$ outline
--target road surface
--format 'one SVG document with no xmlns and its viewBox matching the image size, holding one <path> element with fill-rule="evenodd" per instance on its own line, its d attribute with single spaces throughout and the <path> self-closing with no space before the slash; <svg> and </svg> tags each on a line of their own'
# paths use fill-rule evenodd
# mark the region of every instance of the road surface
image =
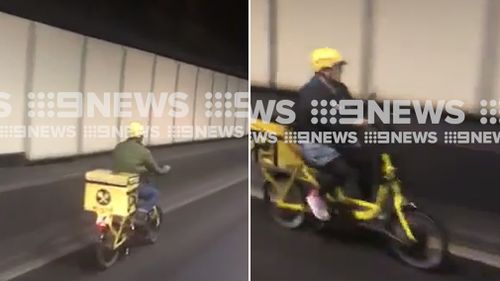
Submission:
<svg viewBox="0 0 500 281">
<path fill-rule="evenodd" d="M 68 255 L 45 266 L 14 279 L 18 281 L 41 280 L 103 281 L 172 280 L 205 280 L 232 281 L 247 280 L 248 272 L 248 231 L 247 182 L 243 181 L 225 189 L 166 214 L 164 220 L 160 238 L 156 245 L 132 248 L 131 255 L 120 260 L 115 266 L 104 272 L 96 272 L 92 266 L 92 252 L 90 247 Z"/>
<path fill-rule="evenodd" d="M 453 258 L 449 266 L 439 273 L 429 273 L 417 270 L 404 265 L 387 254 L 380 239 L 371 234 L 364 234 L 354 233 L 346 229 L 319 234 L 307 229 L 292 231 L 279 226 L 267 215 L 262 199 L 252 199 L 251 205 L 252 211 L 251 225 L 252 245 L 251 243 L 252 280 L 256 281 L 333 280 L 500 280 L 500 269 L 490 267 L 464 259 Z"/>
</svg>

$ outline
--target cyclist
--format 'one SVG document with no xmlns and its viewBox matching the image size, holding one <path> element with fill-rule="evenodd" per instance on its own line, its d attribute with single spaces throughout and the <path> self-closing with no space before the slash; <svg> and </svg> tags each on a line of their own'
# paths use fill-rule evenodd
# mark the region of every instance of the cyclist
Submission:
<svg viewBox="0 0 500 281">
<path fill-rule="evenodd" d="M 124 141 L 118 144 L 114 149 L 112 155 L 113 172 L 122 172 L 140 174 L 140 183 L 138 191 L 139 202 L 136 217 L 138 224 L 143 223 L 147 220 L 147 215 L 153 208 L 157 201 L 159 195 L 156 189 L 148 178 L 148 173 L 155 174 L 166 174 L 171 168 L 167 165 L 160 167 L 154 159 L 150 150 L 143 145 L 144 132 L 144 128 L 142 124 L 138 122 L 131 122 L 127 129 L 128 138 Z"/>
<path fill-rule="evenodd" d="M 344 125 L 337 122 L 330 122 L 330 117 L 326 123 L 317 120 L 313 121 L 317 116 L 312 113 L 318 109 L 318 104 L 327 102 L 329 106 L 338 105 L 340 100 L 353 99 L 347 88 L 340 80 L 343 68 L 346 63 L 338 51 L 330 48 L 320 48 L 314 50 L 311 55 L 311 62 L 315 75 L 299 90 L 298 101 L 296 105 L 296 118 L 293 130 L 313 133 L 331 131 L 335 132 L 350 131 L 355 131 L 366 124 L 366 120 L 360 120 L 359 125 Z M 350 186 L 357 185 L 362 191 L 362 197 L 368 197 L 371 186 L 370 180 L 360 174 L 358 167 L 351 163 L 360 161 L 354 161 L 355 155 L 347 144 L 325 144 L 308 142 L 300 144 L 302 156 L 308 162 L 319 168 L 324 172 L 342 180 L 344 185 Z M 306 199 L 314 215 L 321 220 L 329 220 L 330 216 L 324 198 L 326 191 L 325 184 L 321 183 L 322 187 L 318 190 L 311 190 Z M 330 103 L 333 99 L 335 103 Z"/>
</svg>

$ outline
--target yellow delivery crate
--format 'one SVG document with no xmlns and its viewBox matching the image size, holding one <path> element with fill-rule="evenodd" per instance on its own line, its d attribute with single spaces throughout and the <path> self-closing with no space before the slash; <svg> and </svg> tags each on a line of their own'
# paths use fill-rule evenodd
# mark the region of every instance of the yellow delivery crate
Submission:
<svg viewBox="0 0 500 281">
<path fill-rule="evenodd" d="M 87 172 L 85 176 L 86 182 L 85 186 L 84 205 L 84 210 L 95 212 L 99 215 L 129 216 L 131 213 L 135 212 L 137 199 L 137 190 L 139 183 L 139 177 L 137 174 L 121 173 L 114 173 L 109 170 L 99 169 Z"/>
<path fill-rule="evenodd" d="M 271 160 L 275 166 L 280 167 L 278 168 L 289 170 L 301 165 L 303 162 L 302 158 L 300 154 L 298 145 L 294 143 L 289 142 L 285 142 L 284 138 L 286 133 L 291 130 L 287 127 L 280 124 L 271 122 L 269 123 L 257 119 L 252 120 L 251 127 L 251 131 L 266 132 L 275 134 L 278 138 L 278 142 L 274 144 L 268 152 L 270 152 L 264 160 L 266 164 L 270 164 Z M 271 155 L 271 153 L 275 155 Z M 270 158 L 274 158 L 273 160 Z"/>
</svg>

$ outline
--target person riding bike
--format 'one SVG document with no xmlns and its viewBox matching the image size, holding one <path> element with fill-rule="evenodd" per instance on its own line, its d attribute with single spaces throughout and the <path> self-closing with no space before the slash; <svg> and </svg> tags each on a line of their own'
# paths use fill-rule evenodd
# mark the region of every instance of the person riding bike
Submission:
<svg viewBox="0 0 500 281">
<path fill-rule="evenodd" d="M 139 200 L 136 218 L 138 223 L 145 222 L 147 215 L 154 207 L 159 197 L 158 192 L 151 182 L 148 178 L 148 174 L 165 174 L 170 170 L 170 166 L 166 165 L 161 168 L 154 159 L 150 150 L 143 145 L 144 131 L 143 125 L 137 122 L 131 122 L 128 127 L 128 138 L 124 141 L 116 145 L 112 153 L 112 168 L 114 172 L 136 173 L 140 175 L 140 184 L 138 190 L 138 194 Z"/>
<path fill-rule="evenodd" d="M 359 124 L 348 125 L 335 122 L 330 122 L 331 118 L 325 119 L 329 122 L 320 121 L 321 115 L 318 119 L 319 104 L 323 107 L 335 105 L 338 106 L 340 100 L 353 99 L 346 86 L 340 80 L 343 68 L 346 63 L 338 51 L 330 48 L 320 48 L 314 50 L 311 55 L 311 62 L 315 74 L 299 91 L 298 100 L 295 107 L 296 119 L 292 127 L 296 131 L 313 133 L 322 132 L 338 132 L 357 131 L 366 124 L 366 120 L 360 120 Z M 362 197 L 370 197 L 371 180 L 366 173 L 366 162 L 359 159 L 359 154 L 352 148 L 360 147 L 357 143 L 353 145 L 345 144 L 326 144 L 309 142 L 300 144 L 300 151 L 305 161 L 312 164 L 326 174 L 333 175 L 336 180 L 341 180 L 344 186 L 359 186 Z M 330 216 L 327 206 L 324 200 L 324 196 L 328 190 L 326 185 L 332 184 L 325 184 L 320 181 L 320 190 L 313 189 L 309 193 L 306 200 L 313 214 L 320 220 L 329 220 Z"/>
</svg>

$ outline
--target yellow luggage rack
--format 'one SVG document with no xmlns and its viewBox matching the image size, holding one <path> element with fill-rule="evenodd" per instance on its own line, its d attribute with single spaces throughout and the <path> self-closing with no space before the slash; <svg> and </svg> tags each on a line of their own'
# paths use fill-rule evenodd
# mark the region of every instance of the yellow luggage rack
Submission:
<svg viewBox="0 0 500 281">
<path fill-rule="evenodd" d="M 267 150 L 261 151 L 260 163 L 269 166 L 274 166 L 281 169 L 288 170 L 293 170 L 302 165 L 303 161 L 300 155 L 298 145 L 292 142 L 291 139 L 285 141 L 285 134 L 288 132 L 292 132 L 285 126 L 277 123 L 269 122 L 265 122 L 258 119 L 253 119 L 251 125 L 251 130 L 255 132 L 265 132 L 273 134 L 278 138 L 277 142 L 268 146 Z"/>
<path fill-rule="evenodd" d="M 85 210 L 97 213 L 99 215 L 110 215 L 126 217 L 135 212 L 137 199 L 137 190 L 139 183 L 139 175 L 127 173 L 113 173 L 112 171 L 103 169 L 98 169 L 87 172 L 85 176 L 86 183 L 85 184 L 84 207 Z"/>
</svg>

